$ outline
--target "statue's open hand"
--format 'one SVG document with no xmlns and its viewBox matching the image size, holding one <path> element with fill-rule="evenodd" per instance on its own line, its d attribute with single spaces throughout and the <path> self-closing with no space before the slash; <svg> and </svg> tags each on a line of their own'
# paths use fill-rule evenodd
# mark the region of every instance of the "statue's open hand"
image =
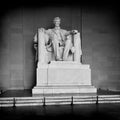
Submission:
<svg viewBox="0 0 120 120">
<path fill-rule="evenodd" d="M 45 29 L 43 28 L 38 29 L 42 32 L 45 32 Z"/>
<path fill-rule="evenodd" d="M 72 30 L 73 35 L 74 34 L 77 34 L 79 32 L 76 30 Z"/>
</svg>

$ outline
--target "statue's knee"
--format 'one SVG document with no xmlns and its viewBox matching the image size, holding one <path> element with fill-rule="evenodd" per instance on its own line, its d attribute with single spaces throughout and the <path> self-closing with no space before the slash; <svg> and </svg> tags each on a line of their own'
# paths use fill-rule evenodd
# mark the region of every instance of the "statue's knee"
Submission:
<svg viewBox="0 0 120 120">
<path fill-rule="evenodd" d="M 75 51 L 75 47 L 72 47 L 71 50 L 72 53 L 75 53 L 76 49 Z"/>
<path fill-rule="evenodd" d="M 71 40 L 67 40 L 66 43 L 67 46 L 73 45 L 72 44 Z"/>
</svg>

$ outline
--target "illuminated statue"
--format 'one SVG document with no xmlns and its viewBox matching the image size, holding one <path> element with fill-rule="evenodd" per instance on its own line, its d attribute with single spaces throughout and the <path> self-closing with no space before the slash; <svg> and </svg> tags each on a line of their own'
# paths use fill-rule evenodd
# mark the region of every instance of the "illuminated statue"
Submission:
<svg viewBox="0 0 120 120">
<path fill-rule="evenodd" d="M 54 60 L 57 61 L 72 61 L 81 62 L 81 57 L 82 53 L 81 46 L 80 33 L 76 30 L 68 31 L 60 28 L 61 19 L 59 17 L 55 17 L 53 21 L 53 22 L 55 26 L 53 29 L 50 29 L 46 30 L 43 28 L 38 29 L 38 33 L 35 35 L 34 40 L 35 47 L 37 52 L 36 53 L 37 59 L 38 57 L 38 62 L 45 63 L 49 63 L 49 62 Z"/>
</svg>

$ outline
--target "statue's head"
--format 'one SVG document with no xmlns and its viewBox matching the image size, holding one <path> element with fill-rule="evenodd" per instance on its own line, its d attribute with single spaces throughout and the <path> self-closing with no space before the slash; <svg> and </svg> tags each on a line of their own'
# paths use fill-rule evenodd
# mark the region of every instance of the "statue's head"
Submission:
<svg viewBox="0 0 120 120">
<path fill-rule="evenodd" d="M 54 23 L 56 27 L 59 27 L 61 21 L 60 17 L 56 17 L 53 19 L 53 23 Z"/>
</svg>

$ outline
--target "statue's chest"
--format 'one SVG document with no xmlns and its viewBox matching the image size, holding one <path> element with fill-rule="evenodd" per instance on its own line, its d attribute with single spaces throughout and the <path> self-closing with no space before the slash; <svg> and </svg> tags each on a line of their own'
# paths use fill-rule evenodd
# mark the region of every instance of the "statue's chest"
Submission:
<svg viewBox="0 0 120 120">
<path fill-rule="evenodd" d="M 60 31 L 53 31 L 53 30 L 48 34 L 50 39 L 55 39 L 53 38 L 61 39 L 62 37 L 62 33 L 61 35 Z"/>
</svg>

